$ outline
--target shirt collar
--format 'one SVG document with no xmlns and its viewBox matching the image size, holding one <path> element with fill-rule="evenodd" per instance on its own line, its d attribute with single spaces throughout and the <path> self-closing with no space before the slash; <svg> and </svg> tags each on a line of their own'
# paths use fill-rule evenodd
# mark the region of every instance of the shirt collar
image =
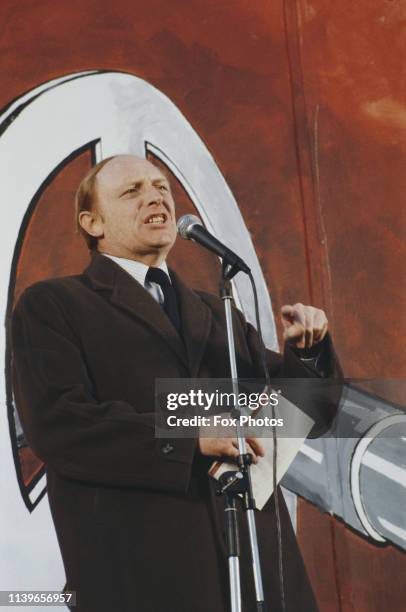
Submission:
<svg viewBox="0 0 406 612">
<path fill-rule="evenodd" d="M 100 253 L 104 256 L 109 258 L 119 265 L 123 269 L 138 282 L 145 288 L 145 280 L 147 272 L 148 272 L 149 266 L 141 262 L 137 261 L 110 255 L 106 253 Z M 170 279 L 169 273 L 166 262 L 164 261 L 157 267 L 162 270 L 167 274 L 169 279 Z"/>
</svg>

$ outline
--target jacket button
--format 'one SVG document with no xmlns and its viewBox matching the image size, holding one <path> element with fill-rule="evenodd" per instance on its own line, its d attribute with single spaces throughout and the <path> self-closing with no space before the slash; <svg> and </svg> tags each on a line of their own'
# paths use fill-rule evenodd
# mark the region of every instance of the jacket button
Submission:
<svg viewBox="0 0 406 612">
<path fill-rule="evenodd" d="M 162 451 L 164 454 L 168 454 L 174 451 L 174 447 L 170 444 L 168 443 L 162 447 Z"/>
</svg>

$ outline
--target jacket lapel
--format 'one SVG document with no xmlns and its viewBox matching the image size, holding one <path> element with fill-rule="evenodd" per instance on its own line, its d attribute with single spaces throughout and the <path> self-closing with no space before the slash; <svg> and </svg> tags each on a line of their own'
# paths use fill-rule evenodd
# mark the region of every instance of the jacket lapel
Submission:
<svg viewBox="0 0 406 612">
<path fill-rule="evenodd" d="M 181 360 L 188 366 L 185 348 L 180 337 L 160 305 L 154 299 L 142 286 L 117 264 L 105 256 L 94 252 L 91 261 L 85 272 L 95 290 L 105 292 L 109 295 L 110 302 L 117 307 L 125 311 L 131 316 L 141 321 L 166 341 Z"/>
<path fill-rule="evenodd" d="M 207 343 L 211 327 L 212 316 L 209 308 L 194 291 L 188 288 L 174 271 L 170 270 L 171 279 L 177 295 L 182 325 L 182 329 L 188 357 L 190 374 L 192 378 L 198 375 L 199 368 Z"/>
</svg>

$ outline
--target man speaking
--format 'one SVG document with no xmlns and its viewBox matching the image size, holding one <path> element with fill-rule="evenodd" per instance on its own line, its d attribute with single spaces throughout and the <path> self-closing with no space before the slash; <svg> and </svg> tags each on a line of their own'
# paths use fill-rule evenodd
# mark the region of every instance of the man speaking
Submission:
<svg viewBox="0 0 406 612">
<path fill-rule="evenodd" d="M 77 612 L 224 612 L 229 610 L 228 578 L 223 535 L 223 500 L 216 498 L 207 470 L 213 459 L 238 456 L 237 441 L 231 437 L 163 440 L 154 438 L 154 386 L 156 378 L 226 378 L 230 376 L 225 318 L 222 300 L 211 294 L 190 290 L 164 262 L 176 239 L 175 207 L 168 179 L 154 164 L 128 154 L 106 159 L 91 169 L 78 188 L 75 219 L 93 255 L 84 274 L 41 281 L 26 289 L 15 308 L 12 325 L 13 353 L 13 381 L 16 403 L 28 443 L 46 465 L 48 497 L 66 572 L 68 590 L 77 591 Z M 283 306 L 282 317 L 286 342 L 284 355 L 266 351 L 271 377 L 334 375 L 337 367 L 323 310 L 298 304 Z M 312 611 L 317 609 L 285 506 L 281 497 L 281 512 L 286 611 Z M 256 512 L 264 589 L 270 611 L 281 610 L 274 503 L 272 497 L 261 512 Z M 238 373 L 241 378 L 263 377 L 258 335 L 238 310 L 233 310 Z M 256 609 L 246 522 L 241 520 L 242 557 L 241 574 L 244 611 Z M 256 463 L 265 453 L 259 439 L 249 438 L 248 449 Z M 335 412 L 328 406 L 317 425 L 327 427 Z"/>
</svg>

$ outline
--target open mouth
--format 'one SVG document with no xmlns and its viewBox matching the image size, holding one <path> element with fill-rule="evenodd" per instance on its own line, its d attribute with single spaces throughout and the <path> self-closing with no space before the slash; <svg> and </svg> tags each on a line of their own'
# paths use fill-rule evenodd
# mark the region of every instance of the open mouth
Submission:
<svg viewBox="0 0 406 612">
<path fill-rule="evenodd" d="M 167 215 L 164 213 L 155 213 L 150 215 L 145 219 L 144 224 L 146 224 L 161 225 L 165 223 L 167 219 Z"/>
</svg>

